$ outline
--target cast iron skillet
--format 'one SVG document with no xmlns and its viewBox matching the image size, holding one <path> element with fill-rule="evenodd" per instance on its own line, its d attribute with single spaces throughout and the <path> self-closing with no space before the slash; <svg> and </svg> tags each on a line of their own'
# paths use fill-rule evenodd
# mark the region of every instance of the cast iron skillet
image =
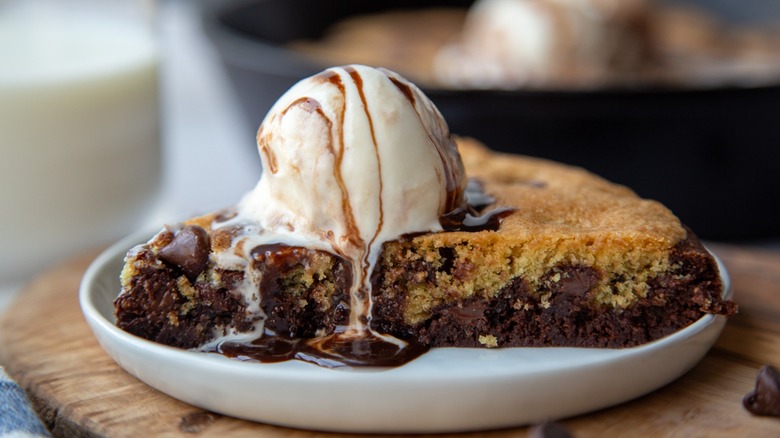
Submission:
<svg viewBox="0 0 780 438">
<path fill-rule="evenodd" d="M 662 201 L 702 238 L 724 240 L 780 237 L 780 119 L 780 79 L 777 85 L 754 87 L 730 87 L 691 89 L 617 89 L 592 91 L 497 91 L 424 89 L 445 117 L 453 133 L 475 137 L 497 150 L 543 157 L 584 167 L 613 181 L 628 185 L 642 196 Z M 315 0 L 201 0 L 204 28 L 220 55 L 251 125 L 246 135 L 252 135 L 272 103 L 295 82 L 326 68 L 282 47 L 285 42 L 300 38 L 316 38 L 330 25 L 346 16 L 395 8 L 415 8 L 437 5 L 469 6 L 470 1 L 358 0 L 329 1 Z"/>
</svg>

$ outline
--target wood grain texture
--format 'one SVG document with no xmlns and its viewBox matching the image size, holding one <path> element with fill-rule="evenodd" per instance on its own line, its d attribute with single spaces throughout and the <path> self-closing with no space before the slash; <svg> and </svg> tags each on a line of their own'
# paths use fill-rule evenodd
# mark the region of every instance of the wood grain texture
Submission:
<svg viewBox="0 0 780 438">
<path fill-rule="evenodd" d="M 56 436 L 145 436 L 204 436 L 331 437 L 335 435 L 282 428 L 239 420 L 210 413 L 175 400 L 145 385 L 120 369 L 101 349 L 81 316 L 77 296 L 80 278 L 95 254 L 85 254 L 47 272 L 29 285 L 0 320 L 0 361 L 29 394 L 41 416 Z M 720 339 L 700 364 L 680 379 L 653 393 L 622 405 L 562 421 L 576 437 L 632 436 L 707 437 L 755 436 L 760 437 L 780 436 L 780 418 L 755 417 L 742 408 L 741 400 L 753 387 L 758 367 L 767 363 L 780 367 L 780 255 L 737 247 L 717 245 L 712 248 L 721 257 L 731 274 L 740 313 L 729 321 Z M 471 435 L 499 437 L 527 436 L 527 427 Z"/>
</svg>

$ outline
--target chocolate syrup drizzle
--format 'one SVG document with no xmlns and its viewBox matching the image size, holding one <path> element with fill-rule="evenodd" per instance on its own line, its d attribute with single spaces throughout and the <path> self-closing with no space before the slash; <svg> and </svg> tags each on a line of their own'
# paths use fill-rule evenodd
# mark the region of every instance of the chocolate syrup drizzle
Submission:
<svg viewBox="0 0 780 438">
<path fill-rule="evenodd" d="M 484 213 L 480 213 L 483 209 L 495 202 L 495 198 L 485 193 L 484 188 L 481 182 L 474 179 L 470 179 L 465 193 L 466 203 L 465 207 L 458 208 L 440 217 L 440 223 L 445 231 L 465 231 L 472 232 L 493 230 L 494 231 L 498 229 L 502 220 L 513 213 L 516 209 L 509 207 L 502 207 L 494 209 Z"/>
<path fill-rule="evenodd" d="M 264 335 L 250 343 L 225 341 L 214 346 L 213 351 L 236 359 L 266 362 L 277 362 L 296 359 L 331 368 L 366 366 L 397 366 L 409 362 L 424 353 L 427 348 L 413 341 L 404 341 L 371 330 L 371 273 L 372 267 L 367 249 L 360 260 L 351 260 L 344 254 L 340 254 L 350 272 L 349 321 L 339 321 L 334 331 L 326 336 L 309 339 L 288 338 L 282 321 L 266 320 Z M 511 208 L 499 208 L 481 214 L 482 209 L 496 201 L 485 193 L 480 183 L 470 181 L 464 192 L 458 177 L 464 173 L 454 142 L 445 129 L 436 129 L 432 132 L 426 129 L 430 142 L 435 146 L 444 169 L 447 195 L 445 206 L 446 214 L 440 217 L 440 224 L 445 231 L 472 231 L 497 230 L 503 218 L 512 213 Z M 337 112 L 335 122 L 329 119 L 319 102 L 307 96 L 296 100 L 281 113 L 282 118 L 292 106 L 316 114 L 324 120 L 333 140 L 329 147 L 335 159 L 334 176 L 339 186 L 349 242 L 355 247 L 372 248 L 384 225 L 384 214 L 382 196 L 382 169 L 373 121 L 363 89 L 363 78 L 354 67 L 348 66 L 343 68 L 357 89 L 370 130 L 378 165 L 376 170 L 380 186 L 380 208 L 378 226 L 367 246 L 361 236 L 350 201 L 348 191 L 340 170 L 345 148 L 343 127 L 347 101 L 345 85 L 340 74 L 331 69 L 319 74 L 314 79 L 334 85 L 344 97 L 342 106 Z M 423 125 L 427 126 L 417 107 L 418 101 L 411 86 L 385 72 L 388 78 L 406 98 Z M 268 159 L 272 173 L 276 173 L 276 161 L 268 144 L 269 140 L 261 128 L 258 137 L 259 149 Z M 263 280 L 260 285 L 263 307 L 274 306 L 273 294 L 279 293 L 269 281 Z M 286 245 L 272 244 L 252 249 L 253 254 L 260 250 L 270 257 L 279 257 Z M 264 277 L 272 278 L 280 274 L 267 273 Z"/>
</svg>

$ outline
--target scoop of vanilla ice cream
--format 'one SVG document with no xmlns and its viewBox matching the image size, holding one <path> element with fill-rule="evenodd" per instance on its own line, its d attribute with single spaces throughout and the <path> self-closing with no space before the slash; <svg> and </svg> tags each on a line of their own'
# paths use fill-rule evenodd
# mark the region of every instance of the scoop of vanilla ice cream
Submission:
<svg viewBox="0 0 780 438">
<path fill-rule="evenodd" d="M 283 243 L 327 250 L 341 255 L 364 268 L 375 259 L 382 243 L 408 233 L 441 230 L 440 216 L 463 205 L 463 194 L 467 183 L 460 157 L 444 120 L 430 100 L 415 86 L 391 71 L 356 65 L 332 68 L 299 82 L 281 97 L 272 108 L 261 125 L 257 139 L 264 170 L 258 185 L 239 204 L 239 214 L 257 221 L 263 233 Z"/>
<path fill-rule="evenodd" d="M 486 88 L 513 88 L 518 86 L 559 85 L 588 85 L 608 79 L 615 71 L 642 59 L 644 31 L 641 21 L 647 12 L 647 0 L 478 0 L 470 10 L 459 40 L 442 48 L 434 60 L 434 74 L 440 82 L 448 86 Z"/>
</svg>

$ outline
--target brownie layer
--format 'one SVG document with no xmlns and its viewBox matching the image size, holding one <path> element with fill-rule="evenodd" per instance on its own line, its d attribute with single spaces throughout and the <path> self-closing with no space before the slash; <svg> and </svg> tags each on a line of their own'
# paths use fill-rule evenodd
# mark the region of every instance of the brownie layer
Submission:
<svg viewBox="0 0 780 438">
<path fill-rule="evenodd" d="M 375 298 L 374 328 L 404 338 L 413 338 L 430 347 L 531 347 L 554 346 L 595 347 L 631 347 L 658 339 L 690 324 L 709 313 L 730 315 L 736 312 L 736 304 L 722 299 L 722 285 L 716 264 L 690 233 L 689 238 L 675 246 L 670 255 L 674 269 L 650 280 L 647 295 L 624 308 L 609 307 L 594 303 L 593 297 L 600 273 L 588 266 L 562 265 L 551 268 L 543 277 L 539 288 L 532 291 L 527 278 L 515 277 L 490 300 L 477 297 L 438 305 L 423 322 L 412 326 L 404 321 L 405 296 L 382 286 Z M 419 276 L 419 271 L 409 270 L 404 276 Z M 436 278 L 436 272 L 432 268 L 428 273 L 429 278 Z M 553 277 L 565 279 L 552 282 Z"/>
<path fill-rule="evenodd" d="M 192 348 L 211 340 L 220 327 L 234 327 L 242 332 L 252 330 L 253 322 L 245 318 L 246 305 L 240 297 L 231 292 L 243 281 L 243 272 L 214 270 L 211 277 L 216 281 L 197 281 L 192 285 L 181 268 L 163 263 L 151 249 L 147 248 L 135 253 L 132 262 L 134 273 L 125 286 L 125 293 L 120 294 L 114 301 L 116 321 L 117 326 L 137 336 L 167 345 L 184 348 Z"/>
<path fill-rule="evenodd" d="M 117 326 L 138 336 L 161 343 L 182 348 L 195 348 L 231 331 L 251 333 L 262 316 L 248 310 L 248 306 L 239 290 L 244 286 L 244 272 L 217 268 L 210 262 L 193 272 L 189 258 L 172 256 L 166 250 L 177 245 L 189 230 L 204 230 L 196 226 L 187 226 L 174 237 L 174 233 L 166 231 L 157 236 L 150 245 L 142 246 L 128 257 L 123 274 L 123 291 L 114 302 Z M 266 332 L 285 338 L 314 338 L 318 333 L 334 331 L 338 325 L 348 324 L 349 315 L 347 290 L 351 281 L 351 272 L 346 261 L 329 253 L 281 245 L 266 245 L 251 250 L 252 267 L 262 278 L 258 293 Z M 186 253 L 198 253 L 182 243 L 177 250 Z"/>
<path fill-rule="evenodd" d="M 402 266 L 381 264 L 374 277 L 373 318 L 371 325 L 375 330 L 430 347 L 517 347 L 526 346 L 630 347 L 652 341 L 687 326 L 708 313 L 729 315 L 736 312 L 736 304 L 722 299 L 722 285 L 716 264 L 690 231 L 687 239 L 677 244 L 669 254 L 671 270 L 650 279 L 645 296 L 624 307 L 609 307 L 594 299 L 602 272 L 588 266 L 563 264 L 552 267 L 538 279 L 513 277 L 490 297 L 476 296 L 457 298 L 438 304 L 419 322 L 409 316 L 410 285 L 436 287 L 437 278 L 443 274 L 468 276 L 475 268 L 457 257 L 451 248 L 439 248 L 440 259 L 434 264 L 421 260 Z M 205 267 L 190 284 L 186 267 L 169 260 L 160 260 L 150 247 L 136 253 L 133 263 L 136 271 L 125 293 L 116 299 L 117 326 L 142 337 L 177 347 L 193 348 L 213 339 L 232 327 L 240 331 L 251 331 L 255 322 L 246 314 L 246 306 L 235 289 L 241 285 L 243 273 Z M 252 251 L 253 268 L 262 274 L 260 302 L 266 317 L 265 327 L 278 337 L 307 339 L 331 333 L 348 322 L 349 310 L 346 291 L 351 280 L 347 262 L 329 253 L 279 245 L 258 247 Z"/>
</svg>

